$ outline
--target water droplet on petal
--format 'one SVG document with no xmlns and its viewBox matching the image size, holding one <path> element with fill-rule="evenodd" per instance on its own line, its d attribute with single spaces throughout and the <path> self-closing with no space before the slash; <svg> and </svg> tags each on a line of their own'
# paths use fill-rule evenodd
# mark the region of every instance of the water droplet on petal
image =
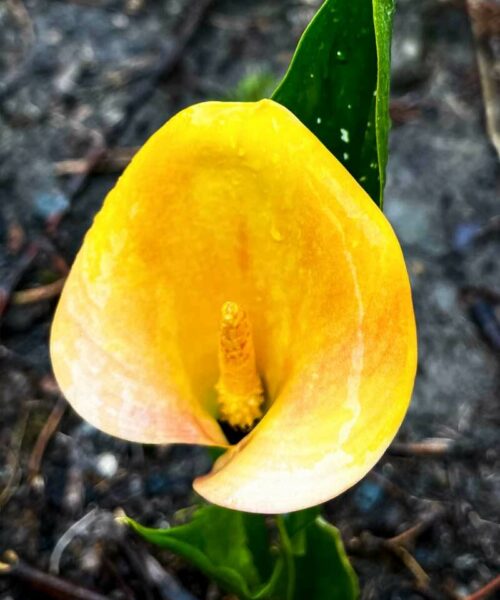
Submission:
<svg viewBox="0 0 500 600">
<path fill-rule="evenodd" d="M 277 225 L 273 224 L 270 231 L 271 236 L 273 240 L 277 242 L 281 242 L 283 239 L 283 235 L 280 231 L 276 226 Z"/>
</svg>

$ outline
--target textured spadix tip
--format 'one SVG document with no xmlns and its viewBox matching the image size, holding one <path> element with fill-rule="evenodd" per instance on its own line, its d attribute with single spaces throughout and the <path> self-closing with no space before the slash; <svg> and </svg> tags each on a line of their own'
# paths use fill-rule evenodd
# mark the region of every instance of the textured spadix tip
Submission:
<svg viewBox="0 0 500 600">
<path fill-rule="evenodd" d="M 221 311 L 222 323 L 229 325 L 235 325 L 239 317 L 241 318 L 241 311 L 237 303 L 228 301 L 223 304 Z"/>
<path fill-rule="evenodd" d="M 294 115 L 270 99 L 256 103 L 206 103 L 190 107 L 172 118 L 142 147 L 107 198 L 76 259 L 57 308 L 51 336 L 51 354 L 58 383 L 75 409 L 95 426 L 119 437 L 146 443 L 185 443 L 228 446 L 217 420 L 228 408 L 235 416 L 257 403 L 265 386 L 265 414 L 239 444 L 232 447 L 209 475 L 196 481 L 196 490 L 212 503 L 252 512 L 289 512 L 330 499 L 358 481 L 376 463 L 393 438 L 405 414 L 411 394 L 416 368 L 416 334 L 409 282 L 400 246 L 386 218 L 342 165 Z M 241 424 L 254 417 L 238 416 Z"/>
</svg>

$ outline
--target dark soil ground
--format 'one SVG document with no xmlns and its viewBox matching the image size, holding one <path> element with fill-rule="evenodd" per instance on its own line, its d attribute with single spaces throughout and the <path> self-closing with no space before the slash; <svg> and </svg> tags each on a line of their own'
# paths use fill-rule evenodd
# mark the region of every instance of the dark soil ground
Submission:
<svg viewBox="0 0 500 600">
<path fill-rule="evenodd" d="M 143 447 L 111 439 L 80 420 L 59 398 L 51 377 L 47 340 L 56 298 L 11 293 L 57 282 L 44 290 L 54 294 L 104 196 L 118 176 L 123 153 L 112 152 L 102 171 L 83 181 L 59 172 L 88 166 L 89 160 L 60 165 L 59 160 L 86 158 L 107 131 L 112 148 L 136 148 L 176 110 L 198 100 L 258 94 L 285 70 L 296 40 L 318 4 L 317 0 L 215 0 L 199 23 L 195 23 L 195 3 L 184 0 L 3 0 L 0 4 L 0 300 L 10 300 L 1 320 L 0 378 L 0 550 L 14 549 L 27 564 L 114 599 L 219 599 L 224 594 L 188 566 L 129 537 L 114 524 L 111 512 L 120 507 L 143 523 L 157 526 L 171 524 L 175 511 L 196 501 L 191 489 L 192 478 L 209 467 L 204 449 L 177 447 Z M 500 569 L 499 351 L 500 239 L 498 192 L 498 158 L 488 139 L 473 40 L 465 3 L 441 0 L 399 1 L 394 47 L 391 155 L 385 209 L 402 241 L 412 279 L 420 340 L 420 365 L 412 406 L 396 442 L 370 475 L 352 490 L 326 505 L 327 517 L 339 527 L 361 581 L 363 600 L 457 599 L 467 597 L 497 576 Z M 178 60 L 158 78 L 154 76 L 158 60 L 174 46 L 186 17 L 196 25 Z M 22 600 L 45 597 L 13 577 L 0 577 L 0 598 Z M 164 567 L 153 572 L 152 553 Z M 130 99 L 144 94 L 128 114 Z"/>
</svg>

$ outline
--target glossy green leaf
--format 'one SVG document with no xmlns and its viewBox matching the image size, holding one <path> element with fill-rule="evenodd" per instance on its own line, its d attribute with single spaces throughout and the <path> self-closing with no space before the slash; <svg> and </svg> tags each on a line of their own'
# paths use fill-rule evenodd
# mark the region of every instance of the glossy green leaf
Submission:
<svg viewBox="0 0 500 600">
<path fill-rule="evenodd" d="M 284 517 L 284 521 L 286 528 L 287 535 L 289 536 L 292 547 L 293 553 L 297 555 L 303 554 L 306 550 L 307 543 L 306 536 L 307 528 L 314 523 L 315 519 L 320 515 L 320 507 L 316 506 L 303 510 L 294 512 L 289 514 Z"/>
<path fill-rule="evenodd" d="M 326 0 L 305 31 L 298 45 L 287 73 L 273 95 L 273 99 L 290 109 L 330 150 L 346 167 L 378 205 L 382 207 L 388 149 L 388 135 L 390 124 L 388 110 L 389 100 L 390 52 L 393 0 Z"/>
<path fill-rule="evenodd" d="M 204 506 L 198 509 L 189 523 L 168 529 L 158 529 L 146 528 L 129 518 L 124 519 L 136 532 L 149 542 L 169 550 L 187 560 L 228 591 L 235 594 L 242 600 L 356 600 L 358 591 L 356 576 L 345 554 L 338 531 L 318 516 L 318 507 L 276 518 L 279 537 L 271 544 L 272 536 L 264 516 L 233 511 L 215 506 Z"/>
<path fill-rule="evenodd" d="M 276 588 L 282 569 L 282 559 L 276 554 L 271 554 L 269 533 L 267 529 L 264 516 L 228 510 L 217 506 L 203 506 L 197 510 L 189 523 L 168 529 L 156 529 L 144 527 L 127 517 L 123 520 L 145 539 L 184 558 L 228 591 L 235 594 L 243 600 L 257 600 L 261 598 L 271 598 L 271 591 Z"/>
<path fill-rule="evenodd" d="M 294 589 L 293 600 L 355 600 L 359 595 L 359 589 L 356 575 L 346 555 L 338 530 L 318 515 L 314 520 L 310 521 L 302 528 L 296 529 L 297 523 L 292 519 L 284 520 L 294 554 Z"/>
</svg>

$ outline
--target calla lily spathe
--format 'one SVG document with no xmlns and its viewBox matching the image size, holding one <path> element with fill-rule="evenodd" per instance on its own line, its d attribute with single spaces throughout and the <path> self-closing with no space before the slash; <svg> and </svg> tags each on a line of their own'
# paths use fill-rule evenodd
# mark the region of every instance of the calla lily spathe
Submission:
<svg viewBox="0 0 500 600">
<path fill-rule="evenodd" d="M 57 309 L 51 337 L 51 355 L 57 380 L 74 409 L 96 427 L 120 438 L 146 443 L 187 443 L 230 447 L 209 474 L 194 481 L 195 490 L 211 502 L 234 509 L 264 513 L 288 512 L 325 502 L 354 484 L 378 461 L 399 428 L 410 400 L 416 368 L 416 335 L 409 282 L 401 249 L 388 221 L 350 174 L 294 115 L 272 100 L 253 103 L 203 103 L 184 110 L 167 122 L 140 150 L 104 203 L 78 254 Z M 249 355 L 262 385 L 262 418 L 238 445 L 230 446 L 219 425 L 220 330 L 221 308 L 229 301 L 246 312 L 253 344 Z"/>
</svg>

